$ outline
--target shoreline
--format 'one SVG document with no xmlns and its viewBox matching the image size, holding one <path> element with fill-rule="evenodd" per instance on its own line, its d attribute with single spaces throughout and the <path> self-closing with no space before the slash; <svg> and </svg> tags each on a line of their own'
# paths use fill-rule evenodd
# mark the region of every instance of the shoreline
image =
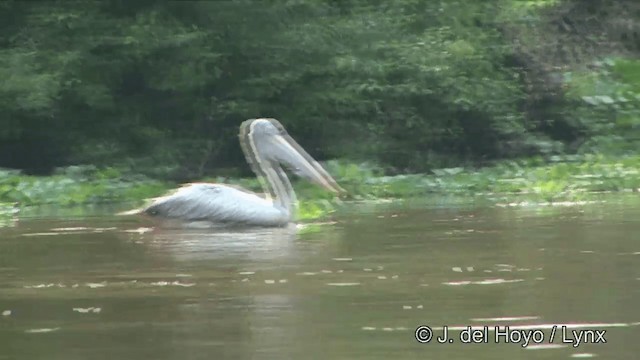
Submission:
<svg viewBox="0 0 640 360">
<path fill-rule="evenodd" d="M 349 194 L 341 200 L 307 183 L 294 181 L 294 186 L 299 199 L 298 218 L 301 222 L 326 218 L 338 209 L 361 203 L 371 204 L 382 203 L 420 202 L 428 207 L 448 197 L 453 200 L 449 204 L 468 204 L 480 201 L 500 207 L 527 206 L 543 206 L 563 204 L 579 204 L 608 193 L 619 194 L 639 192 L 640 188 L 640 155 L 620 157 L 609 157 L 602 155 L 587 155 L 572 161 L 564 159 L 544 163 L 537 159 L 525 159 L 517 161 L 501 161 L 494 165 L 476 169 L 454 168 L 433 170 L 431 174 L 414 174 L 391 176 L 379 176 L 380 171 L 370 166 L 341 161 L 329 161 L 326 168 Z M 0 215 L 21 217 L 30 213 L 35 213 L 34 209 L 52 207 L 56 209 L 110 207 L 118 209 L 130 205 L 134 207 L 144 203 L 145 199 L 162 195 L 179 185 L 124 172 L 112 168 L 76 167 L 62 169 L 52 176 L 28 176 L 9 170 L 0 170 Z M 229 179 L 217 178 L 205 178 L 200 181 L 219 182 L 241 186 L 254 191 L 261 190 L 256 178 Z"/>
</svg>

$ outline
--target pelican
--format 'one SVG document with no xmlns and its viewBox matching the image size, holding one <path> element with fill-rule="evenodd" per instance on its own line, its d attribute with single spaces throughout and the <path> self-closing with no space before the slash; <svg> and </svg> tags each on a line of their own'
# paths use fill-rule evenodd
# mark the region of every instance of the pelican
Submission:
<svg viewBox="0 0 640 360">
<path fill-rule="evenodd" d="M 248 119 L 241 124 L 239 133 L 240 143 L 247 161 L 258 178 L 265 193 L 265 198 L 247 190 L 228 185 L 209 183 L 195 183 L 187 184 L 167 195 L 154 199 L 151 204 L 141 209 L 129 211 L 123 214 L 143 214 L 158 218 L 178 220 L 182 222 L 202 222 L 218 225 L 235 225 L 255 227 L 283 227 L 294 221 L 297 198 L 289 180 L 281 165 L 283 164 L 297 175 L 303 177 L 320 186 L 334 193 L 345 192 L 322 166 L 309 155 L 286 131 L 279 121 L 270 118 Z"/>
</svg>

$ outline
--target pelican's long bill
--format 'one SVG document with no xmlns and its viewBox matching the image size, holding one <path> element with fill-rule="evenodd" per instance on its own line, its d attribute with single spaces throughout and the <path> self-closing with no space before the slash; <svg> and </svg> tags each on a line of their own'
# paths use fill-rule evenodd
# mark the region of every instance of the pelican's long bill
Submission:
<svg viewBox="0 0 640 360">
<path fill-rule="evenodd" d="M 324 168 L 316 161 L 312 158 L 296 143 L 294 139 L 289 136 L 285 137 L 276 134 L 273 139 L 274 146 L 278 160 L 286 165 L 297 175 L 305 178 L 317 184 L 330 191 L 337 193 L 344 191 Z"/>
<path fill-rule="evenodd" d="M 250 122 L 249 137 L 251 140 L 251 146 L 261 151 L 254 151 L 255 154 L 261 154 L 261 158 L 253 160 L 258 162 L 267 161 L 271 163 L 282 163 L 294 173 L 298 176 L 302 177 L 326 189 L 335 193 L 345 192 L 325 169 L 314 159 L 289 135 L 281 124 L 276 119 L 257 119 Z M 261 164 L 264 171 L 266 164 Z"/>
</svg>

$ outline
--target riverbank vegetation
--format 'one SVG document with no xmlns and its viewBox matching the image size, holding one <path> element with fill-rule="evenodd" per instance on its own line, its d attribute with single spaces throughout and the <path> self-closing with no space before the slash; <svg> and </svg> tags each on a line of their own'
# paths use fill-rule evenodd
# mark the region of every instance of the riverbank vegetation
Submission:
<svg viewBox="0 0 640 360">
<path fill-rule="evenodd" d="M 475 200 L 482 198 L 494 203 L 518 201 L 529 201 L 534 204 L 584 200 L 594 193 L 611 192 L 640 192 L 640 156 L 631 156 L 610 158 L 600 155 L 558 157 L 547 161 L 540 158 L 515 161 L 504 161 L 494 165 L 478 168 L 451 168 L 435 169 L 427 174 L 414 174 L 385 176 L 382 168 L 365 163 L 360 165 L 341 161 L 331 161 L 326 164 L 327 168 L 347 191 L 346 195 L 339 199 L 321 189 L 302 181 L 294 183 L 300 200 L 299 217 L 303 220 L 321 218 L 338 208 L 343 201 L 354 200 L 359 201 L 387 199 L 421 199 L 428 202 L 430 196 L 457 196 Z M 160 195 L 179 185 L 175 183 L 157 181 L 141 175 L 127 175 L 113 168 L 99 169 L 92 167 L 69 167 L 47 177 L 23 175 L 17 172 L 0 172 L 0 203 L 4 204 L 5 212 L 15 213 L 17 207 L 45 205 L 67 206 L 124 203 L 139 205 L 146 199 Z M 238 185 L 257 192 L 261 191 L 258 181 L 252 178 L 217 178 L 203 178 L 203 180 Z"/>
<path fill-rule="evenodd" d="M 130 201 L 158 195 L 184 181 L 221 181 L 258 189 L 244 160 L 236 137 L 239 124 L 247 118 L 276 117 L 313 156 L 323 161 L 354 199 L 403 198 L 442 194 L 473 196 L 523 196 L 540 201 L 574 200 L 592 191 L 631 191 L 639 188 L 640 102 L 640 3 L 622 0 L 546 0 L 430 1 L 400 0 L 392 3 L 375 0 L 334 1 L 330 0 L 177 2 L 111 0 L 107 1 L 41 2 L 2 1 L 0 7 L 0 167 L 11 170 L 0 171 L 0 201 L 21 206 L 47 204 L 62 206 Z M 316 217 L 336 207 L 330 195 L 299 182 L 302 218 Z"/>
</svg>

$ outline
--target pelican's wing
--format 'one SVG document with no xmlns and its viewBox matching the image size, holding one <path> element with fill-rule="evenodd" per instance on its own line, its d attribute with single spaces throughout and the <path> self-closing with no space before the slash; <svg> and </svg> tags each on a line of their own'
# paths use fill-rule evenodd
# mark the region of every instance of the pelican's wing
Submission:
<svg viewBox="0 0 640 360">
<path fill-rule="evenodd" d="M 276 208 L 273 203 L 254 194 L 223 185 L 202 183 L 195 183 L 184 186 L 173 193 L 156 199 L 148 206 L 142 210 L 143 213 L 154 216 L 177 219 L 185 221 L 208 221 L 216 223 L 238 223 L 265 226 L 285 225 L 288 221 L 290 216 L 282 209 Z"/>
</svg>

